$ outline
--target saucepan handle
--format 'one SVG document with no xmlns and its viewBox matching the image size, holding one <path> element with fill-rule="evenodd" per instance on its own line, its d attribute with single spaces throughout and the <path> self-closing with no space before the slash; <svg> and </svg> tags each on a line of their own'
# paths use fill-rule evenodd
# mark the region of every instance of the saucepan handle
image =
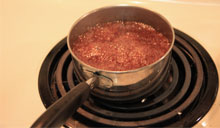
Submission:
<svg viewBox="0 0 220 128">
<path fill-rule="evenodd" d="M 84 82 L 80 83 L 75 87 L 69 91 L 66 95 L 62 97 L 49 107 L 34 123 L 31 127 L 37 128 L 48 127 L 59 127 L 65 123 L 68 118 L 74 114 L 78 107 L 79 108 L 82 104 L 82 103 L 88 99 L 90 92 L 93 87 L 95 82 L 97 79 L 97 77 L 93 77 Z"/>
</svg>

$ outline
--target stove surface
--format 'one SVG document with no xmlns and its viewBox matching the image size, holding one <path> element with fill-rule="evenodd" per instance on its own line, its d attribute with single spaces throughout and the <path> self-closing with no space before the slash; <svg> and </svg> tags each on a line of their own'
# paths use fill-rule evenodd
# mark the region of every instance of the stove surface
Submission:
<svg viewBox="0 0 220 128">
<path fill-rule="evenodd" d="M 142 0 L 117 0 L 113 1 L 109 0 L 92 0 L 94 1 L 84 0 L 79 1 L 49 0 L 45 1 L 41 0 L 37 1 L 30 1 L 26 0 L 16 1 L 9 0 L 5 1 L 1 1 L 0 8 L 0 46 L 0 57 L 1 61 L 0 66 L 0 100 L 2 104 L 0 111 L 0 127 L 30 127 L 31 125 L 45 110 L 44 106 L 41 101 L 38 89 L 38 77 L 41 66 L 47 54 L 61 39 L 67 35 L 74 21 L 87 12 L 100 7 L 121 4 L 126 4 L 144 7 L 160 13 L 168 19 L 174 27 L 184 32 L 192 37 L 200 43 L 208 52 L 214 61 L 216 65 L 219 75 L 220 67 L 220 48 L 219 41 L 220 19 L 220 2 L 216 0 L 192 0 L 189 2 L 185 0 L 148 0 L 150 1 Z M 211 109 L 199 123 L 193 127 L 220 127 L 219 117 L 220 119 L 220 92 L 218 92 L 217 97 Z"/>
<path fill-rule="evenodd" d="M 115 89 L 108 90 L 104 90 L 100 88 L 94 88 L 89 98 L 66 123 L 66 126 L 75 127 L 118 127 L 122 126 L 126 127 L 130 126 L 139 127 L 147 126 L 160 127 L 168 126 L 175 127 L 192 127 L 204 117 L 211 107 L 215 100 L 218 89 L 218 76 L 216 68 L 212 60 L 206 51 L 197 42 L 187 35 L 178 30 L 175 30 L 175 42 L 172 52 L 171 65 L 166 67 L 159 79 L 152 80 L 147 86 L 137 87 L 134 89 L 135 86 L 130 86 L 131 90 L 130 91 L 114 90 Z M 49 107 L 54 102 L 67 93 L 70 89 L 75 88 L 80 81 L 86 80 L 73 62 L 70 53 L 67 48 L 66 43 L 67 45 L 66 37 L 53 48 L 45 59 L 40 71 L 39 78 L 39 89 L 40 95 L 45 107 Z"/>
</svg>

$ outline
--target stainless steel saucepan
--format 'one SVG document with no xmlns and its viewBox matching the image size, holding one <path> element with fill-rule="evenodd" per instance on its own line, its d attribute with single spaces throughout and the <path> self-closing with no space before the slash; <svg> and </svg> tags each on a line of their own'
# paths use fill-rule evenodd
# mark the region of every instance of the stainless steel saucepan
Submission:
<svg viewBox="0 0 220 128">
<path fill-rule="evenodd" d="M 76 110 L 84 101 L 88 99 L 90 93 L 93 88 L 98 88 L 103 89 L 107 91 L 115 90 L 119 87 L 125 91 L 129 91 L 129 86 L 135 85 L 136 87 L 149 86 L 154 86 L 149 84 L 152 80 L 159 79 L 160 75 L 169 64 L 170 63 L 171 51 L 174 44 L 174 31 L 172 27 L 168 21 L 164 17 L 157 13 L 147 9 L 134 6 L 112 6 L 110 7 L 106 7 L 94 10 L 83 16 L 78 20 L 74 24 L 71 29 L 68 35 L 67 42 L 68 48 L 72 56 L 73 61 L 77 68 L 83 75 L 87 80 L 87 81 L 81 83 L 72 89 L 63 97 L 58 100 L 47 109 L 38 119 L 31 127 L 55 127 L 62 125 Z M 139 68 L 133 70 L 123 71 L 110 71 L 106 70 L 98 69 L 87 64 L 77 58 L 72 50 L 72 45 L 79 35 L 83 34 L 90 27 L 94 26 L 98 23 L 102 23 L 114 21 L 119 21 L 132 21 L 141 22 L 149 25 L 153 27 L 157 31 L 161 33 L 166 37 L 167 37 L 171 45 L 168 51 L 158 60 L 152 64 Z"/>
</svg>

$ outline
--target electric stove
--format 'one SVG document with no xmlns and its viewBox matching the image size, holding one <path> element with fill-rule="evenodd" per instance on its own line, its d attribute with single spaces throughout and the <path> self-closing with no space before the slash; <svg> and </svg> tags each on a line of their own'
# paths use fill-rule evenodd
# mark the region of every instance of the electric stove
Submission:
<svg viewBox="0 0 220 128">
<path fill-rule="evenodd" d="M 91 93 L 90 98 L 78 109 L 76 114 L 65 123 L 65 127 L 116 126 L 135 126 L 135 125 L 152 127 L 163 126 L 193 126 L 193 128 L 216 128 L 220 127 L 220 91 L 217 92 L 218 83 L 217 78 L 220 79 L 220 47 L 219 43 L 220 17 L 220 0 L 116 0 L 82 0 L 78 1 L 64 0 L 39 0 L 35 1 L 25 0 L 3 0 L 0 4 L 0 92 L 1 109 L 0 110 L 0 128 L 19 128 L 30 127 L 39 116 L 45 111 L 45 107 L 49 107 L 53 103 L 70 89 L 75 87 L 78 82 L 85 80 L 72 64 L 71 59 L 66 47 L 66 41 L 64 38 L 68 33 L 73 23 L 83 15 L 92 10 L 108 6 L 121 5 L 128 5 L 137 6 L 155 11 L 166 17 L 173 27 L 177 28 L 175 46 L 173 49 L 171 64 L 158 81 L 154 83 L 159 88 L 146 89 L 140 90 L 134 95 L 129 96 L 124 92 L 120 94 L 112 92 L 104 93 L 100 90 L 93 90 L 99 93 Z M 218 76 L 214 65 L 214 63 L 216 65 Z"/>
<path fill-rule="evenodd" d="M 218 77 L 217 70 L 213 61 L 205 49 L 196 41 L 188 35 L 176 29 L 175 30 L 175 41 L 172 54 L 171 64 L 156 82 L 152 83 L 153 88 L 141 89 L 132 95 L 128 95 L 128 92 L 118 92 L 94 89 L 90 95 L 90 97 L 65 124 L 66 127 L 163 127 L 167 126 L 172 127 L 192 127 L 204 117 L 214 103 L 218 90 Z M 65 37 L 52 49 L 45 59 L 42 65 L 39 76 L 39 90 L 41 98 L 45 107 L 48 107 L 61 97 L 65 95 L 68 91 L 76 86 L 80 82 L 85 80 L 82 74 L 77 69 L 72 60 L 66 44 L 68 43 Z"/>
</svg>

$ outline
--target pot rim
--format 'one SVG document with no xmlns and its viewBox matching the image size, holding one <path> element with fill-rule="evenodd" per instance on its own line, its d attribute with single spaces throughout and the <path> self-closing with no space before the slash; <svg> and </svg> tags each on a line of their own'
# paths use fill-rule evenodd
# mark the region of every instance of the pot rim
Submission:
<svg viewBox="0 0 220 128">
<path fill-rule="evenodd" d="M 142 7 L 130 5 L 124 5 L 118 4 L 120 5 L 108 6 L 107 6 L 95 9 L 95 10 L 90 11 L 83 15 L 74 22 L 68 34 L 67 39 L 67 44 L 69 51 L 74 59 L 75 59 L 80 63 L 84 65 L 97 72 L 115 73 L 117 74 L 124 73 L 137 72 L 144 69 L 153 67 L 155 65 L 161 61 L 167 56 L 168 56 L 172 49 L 174 44 L 175 39 L 175 35 L 174 30 L 170 23 L 165 17 L 158 13 L 148 9 Z M 117 71 L 107 70 L 96 68 L 87 64 L 81 60 L 76 56 L 75 55 L 72 50 L 70 44 L 70 35 L 72 31 L 76 24 L 80 22 L 82 19 L 91 14 L 101 10 L 104 9 L 113 8 L 115 7 L 127 7 L 136 8 L 145 9 L 143 10 L 149 11 L 157 15 L 163 19 L 169 26 L 171 29 L 173 37 L 172 40 L 170 47 L 167 51 L 161 58 L 154 62 L 148 65 L 138 68 L 130 70 L 122 71 Z"/>
</svg>

